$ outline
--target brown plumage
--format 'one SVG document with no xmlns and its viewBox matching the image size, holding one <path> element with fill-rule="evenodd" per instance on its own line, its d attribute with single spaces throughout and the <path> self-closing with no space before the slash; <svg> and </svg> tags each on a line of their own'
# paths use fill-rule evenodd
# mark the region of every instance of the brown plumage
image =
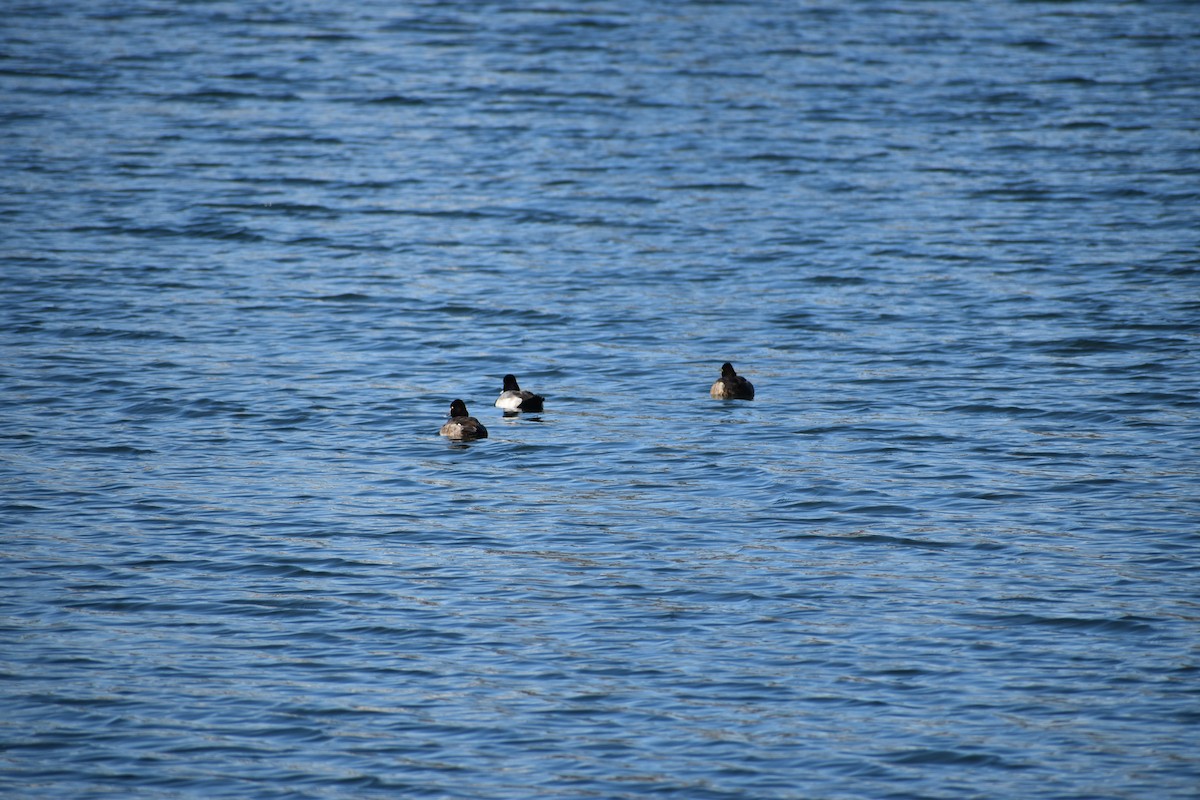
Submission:
<svg viewBox="0 0 1200 800">
<path fill-rule="evenodd" d="M 737 375 L 731 363 L 725 362 L 722 366 L 722 375 L 712 386 L 710 390 L 711 397 L 717 399 L 744 399 L 748 400 L 754 398 L 754 387 L 746 378 Z"/>
<path fill-rule="evenodd" d="M 450 405 L 450 417 L 440 430 L 440 435 L 453 439 L 464 440 L 487 438 L 488 434 L 486 427 L 477 419 L 469 415 L 465 403 L 460 399 L 455 399 Z"/>
</svg>

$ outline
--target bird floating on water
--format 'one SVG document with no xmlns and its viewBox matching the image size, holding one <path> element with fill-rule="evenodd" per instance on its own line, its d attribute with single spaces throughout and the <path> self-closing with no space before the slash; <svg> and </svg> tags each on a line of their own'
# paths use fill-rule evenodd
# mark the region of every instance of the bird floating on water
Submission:
<svg viewBox="0 0 1200 800">
<path fill-rule="evenodd" d="M 529 391 L 520 389 L 516 377 L 511 374 L 506 374 L 503 378 L 503 390 L 493 405 L 506 411 L 543 411 L 544 397 Z"/>
<path fill-rule="evenodd" d="M 744 399 L 749 400 L 754 398 L 754 388 L 751 382 L 745 378 L 736 374 L 735 370 L 731 363 L 725 362 L 721 369 L 721 376 L 712 386 L 710 390 L 711 397 L 717 399 Z"/>
<path fill-rule="evenodd" d="M 486 427 L 477 419 L 469 415 L 465 403 L 460 399 L 455 399 L 450 405 L 450 417 L 439 431 L 440 435 L 459 440 L 466 440 L 487 438 L 488 434 Z"/>
</svg>

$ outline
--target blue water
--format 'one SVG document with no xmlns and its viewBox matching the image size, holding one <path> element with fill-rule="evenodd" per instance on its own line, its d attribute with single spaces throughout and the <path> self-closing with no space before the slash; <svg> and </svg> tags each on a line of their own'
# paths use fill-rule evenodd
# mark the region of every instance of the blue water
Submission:
<svg viewBox="0 0 1200 800">
<path fill-rule="evenodd" d="M 1200 57 L 1200 15 L 1194 2 L 630 2 L 552 3 L 78 2 L 8 2 L 0 26 L 0 794 L 14 798 L 1195 798 L 1200 781 Z M 507 371 L 547 398 L 545 412 L 505 418 L 492 404 Z M 456 396 L 491 429 L 490 439 L 456 445 L 436 433 Z M 753 402 L 710 400 L 707 389 L 728 359 L 758 388 Z"/>
</svg>

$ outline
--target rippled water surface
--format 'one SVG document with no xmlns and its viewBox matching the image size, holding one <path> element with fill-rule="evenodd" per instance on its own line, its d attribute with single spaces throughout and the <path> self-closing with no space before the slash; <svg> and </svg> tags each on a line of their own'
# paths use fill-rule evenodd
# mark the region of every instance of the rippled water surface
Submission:
<svg viewBox="0 0 1200 800">
<path fill-rule="evenodd" d="M 1200 424 L 1200 139 L 1200 14 L 1192 2 L 702 2 L 482 3 L 128 2 L 7 3 L 0 29 L 0 486 L 0 790 L 6 797 L 273 798 L 1190 798 L 1200 783 Z M 544 413 L 505 417 L 492 404 L 508 371 L 548 398 Z M 454 397 L 489 427 L 490 439 L 455 444 L 436 434 Z M 758 387 L 754 401 L 712 401 L 707 389 L 727 359 Z"/>
</svg>

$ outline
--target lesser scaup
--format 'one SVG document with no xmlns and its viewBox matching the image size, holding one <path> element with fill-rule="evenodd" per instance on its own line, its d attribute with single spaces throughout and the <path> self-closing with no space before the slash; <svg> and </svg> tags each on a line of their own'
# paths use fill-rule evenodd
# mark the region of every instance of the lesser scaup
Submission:
<svg viewBox="0 0 1200 800">
<path fill-rule="evenodd" d="M 449 438 L 463 440 L 487 438 L 488 434 L 486 427 L 475 418 L 469 415 L 465 403 L 460 399 L 455 399 L 450 405 L 450 419 L 440 428 L 440 434 Z"/>
<path fill-rule="evenodd" d="M 710 393 L 712 398 L 721 399 L 744 399 L 748 400 L 754 398 L 754 387 L 746 378 L 737 375 L 731 363 L 725 362 L 721 369 L 721 377 L 711 386 Z"/>
<path fill-rule="evenodd" d="M 529 391 L 521 390 L 514 375 L 506 374 L 503 378 L 503 389 L 495 403 L 496 407 L 509 411 L 543 411 L 544 397 Z"/>
</svg>

